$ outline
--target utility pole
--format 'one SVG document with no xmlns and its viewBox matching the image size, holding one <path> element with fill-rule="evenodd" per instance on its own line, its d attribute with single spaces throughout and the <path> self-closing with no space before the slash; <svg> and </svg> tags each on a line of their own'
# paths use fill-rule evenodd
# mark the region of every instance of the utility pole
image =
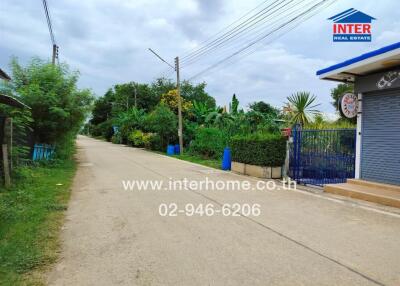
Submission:
<svg viewBox="0 0 400 286">
<path fill-rule="evenodd" d="M 179 61 L 179 57 L 175 57 L 175 67 L 173 66 L 165 60 L 154 51 L 150 48 L 149 47 L 149 51 L 152 53 L 163 62 L 165 63 L 176 71 L 177 81 L 177 85 L 178 105 L 178 133 L 180 149 L 180 153 L 183 154 L 183 132 L 182 113 L 182 103 L 180 91 L 180 74 Z"/>
<path fill-rule="evenodd" d="M 52 59 L 52 64 L 55 65 L 56 55 L 57 46 L 54 44 L 53 44 Z"/>
<path fill-rule="evenodd" d="M 178 133 L 180 149 L 180 153 L 183 154 L 183 136 L 182 117 L 182 103 L 180 91 L 180 76 L 179 61 L 179 57 L 176 57 L 175 60 L 175 65 L 177 80 L 177 85 L 178 105 Z"/>
<path fill-rule="evenodd" d="M 137 93 L 136 82 L 134 85 L 134 103 L 136 109 L 137 107 Z"/>
</svg>

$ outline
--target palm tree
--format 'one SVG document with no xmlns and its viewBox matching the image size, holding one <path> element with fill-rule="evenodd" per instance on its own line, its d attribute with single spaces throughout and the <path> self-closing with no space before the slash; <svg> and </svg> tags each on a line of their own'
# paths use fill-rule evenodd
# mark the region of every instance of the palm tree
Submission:
<svg viewBox="0 0 400 286">
<path fill-rule="evenodd" d="M 320 104 L 312 104 L 316 101 L 316 96 L 312 95 L 308 92 L 298 92 L 294 94 L 287 98 L 288 102 L 285 108 L 287 114 L 291 123 L 297 123 L 303 126 L 309 123 L 311 116 L 321 112 L 315 108 Z"/>
</svg>

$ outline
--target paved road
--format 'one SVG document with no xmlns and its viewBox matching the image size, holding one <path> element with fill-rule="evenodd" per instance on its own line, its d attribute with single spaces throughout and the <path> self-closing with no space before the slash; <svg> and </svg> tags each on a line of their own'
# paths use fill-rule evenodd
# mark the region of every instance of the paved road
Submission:
<svg viewBox="0 0 400 286">
<path fill-rule="evenodd" d="M 121 146 L 79 136 L 78 142 L 80 167 L 77 174 L 62 236 L 63 244 L 61 258 L 49 275 L 49 285 L 319 285 L 400 285 L 400 216 L 383 212 L 377 212 L 300 191 L 279 190 L 261 191 L 195 191 L 191 190 L 159 191 L 124 191 L 121 180 L 147 179 L 168 181 L 169 178 L 199 180 L 207 177 L 211 180 L 246 180 L 250 178 L 208 168 L 138 149 Z M 175 217 L 161 217 L 158 212 L 160 203 L 176 203 L 181 207 L 188 203 L 221 205 L 236 203 L 261 204 L 261 215 L 257 217 L 237 217 L 217 215 L 206 217 L 179 215 Z"/>
</svg>

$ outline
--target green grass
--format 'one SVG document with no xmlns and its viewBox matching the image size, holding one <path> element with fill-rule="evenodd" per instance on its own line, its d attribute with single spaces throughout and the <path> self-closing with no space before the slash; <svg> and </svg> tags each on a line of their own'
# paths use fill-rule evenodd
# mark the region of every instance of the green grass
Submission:
<svg viewBox="0 0 400 286">
<path fill-rule="evenodd" d="M 218 169 L 221 169 L 222 160 L 220 159 L 205 159 L 201 157 L 196 155 L 187 154 L 184 154 L 180 155 L 176 155 L 172 156 L 172 157 L 187 161 L 210 167 Z"/>
<path fill-rule="evenodd" d="M 70 194 L 70 187 L 76 167 L 75 162 L 71 160 L 66 160 L 42 165 L 20 168 L 14 179 L 15 184 L 8 190 L 0 189 L 0 285 L 44 285 L 44 273 L 50 264 L 56 261 L 59 248 L 59 233 Z"/>
</svg>

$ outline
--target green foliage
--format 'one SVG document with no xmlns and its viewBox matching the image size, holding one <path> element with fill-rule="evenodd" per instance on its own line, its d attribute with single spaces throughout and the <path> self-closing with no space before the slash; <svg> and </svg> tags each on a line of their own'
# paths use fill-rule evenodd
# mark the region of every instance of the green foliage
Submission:
<svg viewBox="0 0 400 286">
<path fill-rule="evenodd" d="M 212 97 L 206 92 L 205 91 L 206 83 L 200 83 L 196 85 L 191 84 L 189 81 L 183 81 L 181 84 L 181 96 L 187 100 L 193 102 L 195 101 L 203 103 L 206 107 L 210 109 L 214 109 L 216 106 L 215 99 Z"/>
<path fill-rule="evenodd" d="M 236 136 L 231 139 L 232 161 L 261 166 L 283 166 L 286 154 L 286 139 L 279 135 L 268 134 L 270 135 L 262 134 L 250 134 L 252 135 Z"/>
<path fill-rule="evenodd" d="M 316 97 L 308 92 L 298 92 L 287 98 L 289 103 L 288 105 L 287 114 L 291 123 L 297 123 L 303 126 L 307 124 L 311 121 L 311 116 L 320 112 L 315 108 L 320 104 L 313 104 L 316 99 Z"/>
<path fill-rule="evenodd" d="M 46 281 L 38 281 L 37 277 L 31 276 L 32 272 L 39 267 L 43 267 L 56 261 L 59 250 L 58 236 L 63 220 L 63 212 L 66 208 L 70 194 L 69 190 L 75 171 L 75 163 L 70 160 L 57 160 L 50 163 L 18 168 L 15 180 L 16 184 L 8 191 L 0 190 L 0 285 L 44 285 Z"/>
<path fill-rule="evenodd" d="M 113 125 L 118 127 L 118 131 L 120 134 L 123 143 L 127 142 L 129 136 L 133 130 L 139 130 L 143 128 L 146 116 L 145 111 L 134 108 L 130 108 L 130 109 L 126 111 L 121 111 L 115 118 L 114 116 Z"/>
<path fill-rule="evenodd" d="M 56 143 L 64 140 L 64 136 L 69 136 L 71 132 L 76 134 L 79 130 L 87 114 L 90 110 L 93 98 L 92 93 L 88 90 L 80 90 L 77 88 L 78 72 L 71 72 L 66 64 L 54 65 L 36 58 L 34 58 L 26 67 L 22 67 L 15 58 L 12 60 L 11 65 L 13 73 L 12 80 L 12 84 L 16 92 L 20 95 L 23 102 L 32 108 L 31 112 L 33 121 L 32 124 L 36 142 L 51 143 Z"/>
<path fill-rule="evenodd" d="M 207 158 L 219 158 L 222 156 L 224 148 L 226 147 L 227 140 L 227 136 L 220 130 L 216 128 L 201 128 L 198 129 L 194 140 L 190 146 L 190 151 L 196 154 L 198 154 Z"/>
<path fill-rule="evenodd" d="M 335 121 L 331 121 L 324 118 L 325 117 L 321 114 L 317 114 L 312 122 L 308 123 L 305 127 L 307 129 L 352 129 L 356 128 L 356 124 L 346 120 L 342 120 L 340 119 Z"/>
<path fill-rule="evenodd" d="M 239 102 L 235 94 L 233 94 L 232 100 L 230 104 L 230 108 L 229 112 L 233 114 L 237 114 L 238 113 L 239 103 Z"/>
<path fill-rule="evenodd" d="M 204 124 L 207 116 L 212 112 L 216 111 L 215 108 L 212 108 L 208 107 L 206 103 L 201 102 L 197 101 L 193 101 L 193 105 L 191 111 L 193 114 L 195 118 L 195 121 L 199 124 Z"/>
<path fill-rule="evenodd" d="M 160 149 L 165 149 L 169 143 L 175 143 L 177 140 L 177 120 L 176 116 L 169 108 L 169 107 L 163 104 L 159 104 L 146 118 L 146 129 L 151 132 L 156 133 L 160 136 L 161 144 L 162 148 Z"/>
<path fill-rule="evenodd" d="M 94 125 L 90 127 L 90 134 L 96 137 L 100 137 L 105 139 L 108 141 L 110 141 L 113 135 L 112 123 L 111 120 L 107 120 L 109 121 L 105 121 L 97 125 Z"/>
<path fill-rule="evenodd" d="M 150 146 L 150 140 L 151 134 L 149 133 L 145 133 L 140 130 L 133 130 L 128 137 L 128 140 L 133 146 L 138 147 L 146 147 Z"/>
<path fill-rule="evenodd" d="M 254 102 L 250 104 L 249 105 L 250 110 L 255 111 L 261 113 L 266 116 L 270 116 L 276 118 L 279 116 L 279 110 L 276 108 L 275 108 L 269 104 L 262 101 L 258 101 L 260 102 Z"/>
<path fill-rule="evenodd" d="M 161 136 L 155 133 L 149 133 L 149 142 L 148 146 L 144 146 L 147 148 L 151 150 L 158 151 L 165 151 L 165 146 L 164 148 L 163 143 L 161 137 Z"/>
</svg>

